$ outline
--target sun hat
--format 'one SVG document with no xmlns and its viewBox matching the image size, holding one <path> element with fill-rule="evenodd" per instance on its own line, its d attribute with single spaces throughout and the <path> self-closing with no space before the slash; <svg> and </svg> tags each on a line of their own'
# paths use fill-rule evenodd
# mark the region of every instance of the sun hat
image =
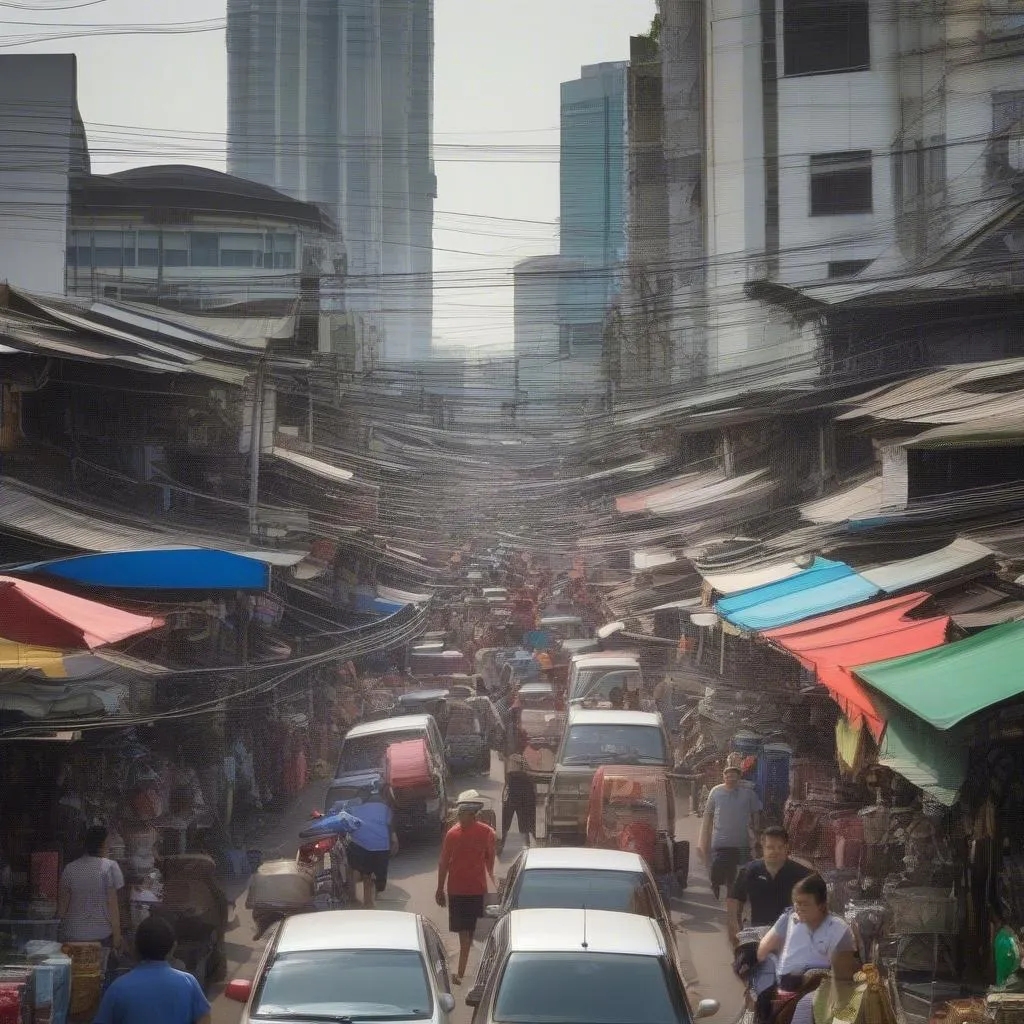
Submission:
<svg viewBox="0 0 1024 1024">
<path fill-rule="evenodd" d="M 459 794 L 457 801 L 457 810 L 460 812 L 471 812 L 475 813 L 482 809 L 484 805 L 483 799 L 477 790 L 471 789 Z"/>
</svg>

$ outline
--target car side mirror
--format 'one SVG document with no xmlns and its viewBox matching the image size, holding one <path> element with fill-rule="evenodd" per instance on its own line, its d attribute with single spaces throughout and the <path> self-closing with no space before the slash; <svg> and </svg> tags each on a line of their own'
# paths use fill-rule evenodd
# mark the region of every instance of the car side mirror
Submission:
<svg viewBox="0 0 1024 1024">
<path fill-rule="evenodd" d="M 479 1006 L 482 1000 L 482 988 L 479 986 L 473 986 L 467 993 L 465 1000 L 466 1005 L 474 1008 Z"/>
<path fill-rule="evenodd" d="M 456 999 L 449 993 L 445 992 L 440 994 L 439 1001 L 441 1008 L 445 1013 L 450 1013 L 456 1008 Z"/>
<path fill-rule="evenodd" d="M 710 1017 L 716 1015 L 720 1009 L 720 1005 L 718 1001 L 714 999 L 702 999 L 698 1004 L 695 1015 L 695 1019 L 701 1019 Z"/>
<path fill-rule="evenodd" d="M 485 906 L 485 915 L 489 918 L 498 918 L 500 915 L 501 907 L 497 904 Z"/>
<path fill-rule="evenodd" d="M 253 981 L 246 979 L 233 979 L 226 987 L 225 994 L 228 999 L 239 1002 L 244 1003 L 249 1000 L 252 990 Z"/>
</svg>

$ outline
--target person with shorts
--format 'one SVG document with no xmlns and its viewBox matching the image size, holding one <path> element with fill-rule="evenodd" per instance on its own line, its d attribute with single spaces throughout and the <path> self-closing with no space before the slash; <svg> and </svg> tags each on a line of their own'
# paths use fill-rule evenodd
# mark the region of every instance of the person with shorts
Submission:
<svg viewBox="0 0 1024 1024">
<path fill-rule="evenodd" d="M 438 882 L 435 898 L 438 905 L 449 909 L 449 930 L 459 936 L 460 950 L 457 970 L 452 979 L 454 984 L 461 984 L 466 971 L 476 925 L 484 912 L 484 900 L 488 890 L 488 882 L 492 879 L 496 854 L 496 835 L 493 829 L 476 819 L 484 803 L 475 789 L 460 793 L 457 806 L 458 822 L 445 834 L 438 866 Z"/>
<path fill-rule="evenodd" d="M 518 826 L 526 847 L 531 846 L 531 837 L 536 838 L 536 787 L 528 773 L 525 758 L 520 754 L 513 754 L 506 760 L 505 785 L 502 796 L 502 810 L 501 837 L 496 849 L 499 855 L 503 852 L 506 839 L 513 820 L 518 820 Z"/>
<path fill-rule="evenodd" d="M 397 853 L 398 845 L 397 835 L 394 829 L 392 809 L 382 794 L 379 785 L 373 784 L 364 791 L 363 802 L 349 810 L 349 814 L 357 823 L 350 833 L 347 851 L 347 862 L 355 877 L 356 882 L 362 884 L 362 903 L 365 909 L 374 909 L 377 894 L 382 893 L 387 885 L 390 857 Z"/>
</svg>

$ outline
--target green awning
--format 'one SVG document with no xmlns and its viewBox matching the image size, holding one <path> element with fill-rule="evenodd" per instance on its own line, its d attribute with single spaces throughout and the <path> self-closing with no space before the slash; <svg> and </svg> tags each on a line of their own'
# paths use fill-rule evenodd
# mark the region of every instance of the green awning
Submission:
<svg viewBox="0 0 1024 1024">
<path fill-rule="evenodd" d="M 854 673 L 875 689 L 935 728 L 945 730 L 987 708 L 1024 693 L 1024 622 L 1014 621 L 987 630 L 973 637 L 920 653 L 855 668 Z"/>
<path fill-rule="evenodd" d="M 879 746 L 877 761 L 937 800 L 944 806 L 953 806 L 966 777 L 968 745 L 964 733 L 968 726 L 956 727 L 951 731 L 940 731 L 894 704 L 879 698 L 880 709 L 887 719 L 886 731 Z"/>
</svg>

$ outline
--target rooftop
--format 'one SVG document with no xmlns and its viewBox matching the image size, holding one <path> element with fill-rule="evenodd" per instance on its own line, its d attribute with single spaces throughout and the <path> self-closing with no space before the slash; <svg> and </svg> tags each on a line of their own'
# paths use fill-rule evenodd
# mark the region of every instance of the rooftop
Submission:
<svg viewBox="0 0 1024 1024">
<path fill-rule="evenodd" d="M 569 909 L 530 909 L 513 911 L 508 915 L 509 947 L 512 952 L 581 952 L 585 936 L 588 954 L 611 953 L 656 956 L 664 956 L 665 948 L 655 920 L 642 916 L 616 912 Z"/>
<path fill-rule="evenodd" d="M 76 214 L 123 214 L 132 208 L 166 212 L 171 211 L 220 214 L 229 213 L 273 218 L 326 231 L 333 229 L 329 219 L 315 204 L 304 203 L 262 184 L 206 168 L 187 165 L 156 165 L 131 169 L 108 175 L 87 175 L 77 180 L 72 187 L 72 205 Z"/>
<path fill-rule="evenodd" d="M 288 953 L 330 949 L 375 949 L 420 950 L 420 928 L 418 915 L 397 911 L 367 910 L 343 910 L 302 914 L 288 917 L 282 925 L 276 951 L 280 953 Z"/>
<path fill-rule="evenodd" d="M 654 727 L 661 728 L 661 719 L 659 714 L 648 712 L 612 709 L 599 709 L 575 708 L 570 712 L 572 725 L 628 725 Z"/>
<path fill-rule="evenodd" d="M 639 854 L 625 851 L 572 847 L 532 847 L 524 852 L 523 870 L 539 869 L 585 871 L 607 871 L 644 873 L 644 862 Z"/>
</svg>

